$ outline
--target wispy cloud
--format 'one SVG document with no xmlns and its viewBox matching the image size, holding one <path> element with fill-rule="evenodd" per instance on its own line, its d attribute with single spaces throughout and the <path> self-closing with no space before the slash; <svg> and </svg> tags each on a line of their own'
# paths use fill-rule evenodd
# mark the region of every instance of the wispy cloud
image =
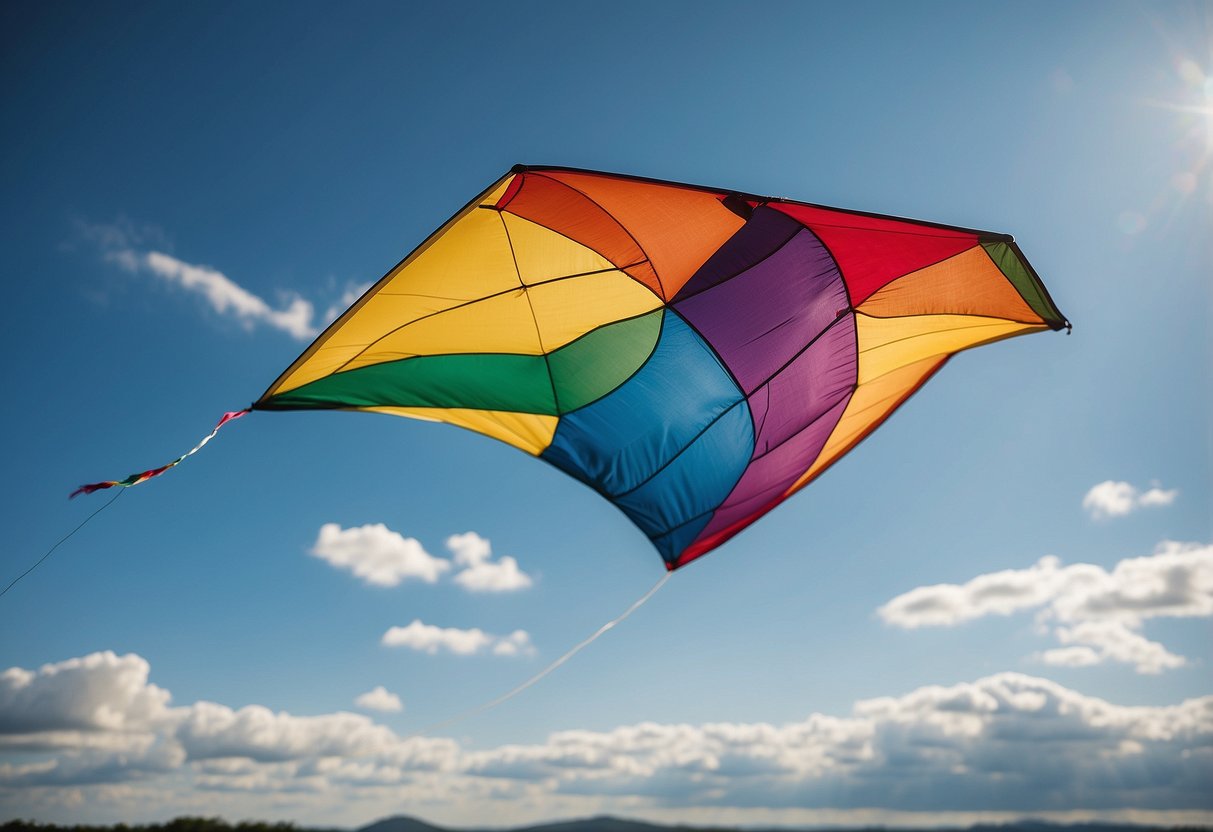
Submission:
<svg viewBox="0 0 1213 832">
<path fill-rule="evenodd" d="M 1140 508 L 1170 505 L 1178 495 L 1178 489 L 1164 489 L 1155 484 L 1143 492 L 1128 482 L 1107 480 L 1092 487 L 1083 498 L 1082 505 L 1094 519 L 1101 519 L 1126 515 Z"/>
<path fill-rule="evenodd" d="M 318 331 L 313 325 L 314 309 L 310 302 L 293 294 L 281 308 L 274 308 L 262 298 L 248 291 L 221 272 L 209 266 L 192 264 L 160 251 L 138 251 L 126 248 L 107 251 L 106 259 L 133 273 L 150 273 L 173 285 L 202 296 L 215 313 L 235 317 L 247 326 L 264 325 L 281 330 L 300 340 L 314 338 Z"/>
<path fill-rule="evenodd" d="M 202 295 L 215 312 L 234 316 L 249 324 L 264 324 L 284 331 L 298 339 L 305 340 L 315 336 L 318 332 L 313 325 L 314 309 L 310 302 L 295 295 L 281 308 L 275 309 L 263 299 L 240 286 L 220 271 L 207 266 L 191 264 L 158 251 L 136 252 L 125 250 L 118 252 L 124 263 L 131 263 L 189 291 Z"/>
<path fill-rule="evenodd" d="M 361 284 L 347 287 L 338 301 L 328 307 L 324 315 L 325 321 L 333 321 L 364 294 L 368 291 L 373 284 L 371 283 Z"/>
<path fill-rule="evenodd" d="M 355 705 L 360 708 L 383 712 L 401 712 L 404 708 L 403 702 L 397 694 L 390 692 L 384 687 L 380 685 L 367 692 L 360 695 L 355 699 Z"/>
<path fill-rule="evenodd" d="M 514 591 L 530 587 L 533 582 L 530 576 L 521 570 L 514 557 L 504 556 L 494 561 L 492 557 L 490 541 L 473 532 L 449 536 L 445 544 L 453 554 L 455 564 L 464 568 L 452 578 L 458 585 L 472 592 L 501 592 Z"/>
<path fill-rule="evenodd" d="M 1005 615 L 1039 607 L 1037 620 L 1044 631 L 1051 631 L 1064 647 L 1046 651 L 1038 657 L 1049 665 L 1082 666 L 1114 661 L 1133 664 L 1138 672 L 1151 674 L 1184 665 L 1186 660 L 1140 634 L 1146 619 L 1162 617 L 1208 617 L 1213 615 L 1213 545 L 1163 542 L 1151 556 L 1121 560 L 1110 573 L 1094 563 L 1063 566 L 1058 558 L 1049 555 L 1027 569 L 982 574 L 963 584 L 942 584 L 919 587 L 896 597 L 877 610 L 883 621 L 898 627 L 952 626 L 987 615 Z"/>
<path fill-rule="evenodd" d="M 507 635 L 493 635 L 477 628 L 465 629 L 447 628 L 426 624 L 417 618 L 406 627 L 394 626 L 385 632 L 381 639 L 383 645 L 393 647 L 404 647 L 431 654 L 443 652 L 464 656 L 488 653 L 500 656 L 521 656 L 535 653 L 529 635 L 525 630 L 516 630 Z"/>
<path fill-rule="evenodd" d="M 280 292 L 280 301 L 276 306 L 246 288 L 218 268 L 184 260 L 170 253 L 168 235 L 152 224 L 138 224 L 124 218 L 112 223 L 92 223 L 81 221 L 75 223 L 76 239 L 97 247 L 103 260 L 131 273 L 150 275 L 173 287 L 201 298 L 212 311 L 219 315 L 235 319 L 247 327 L 264 326 L 284 332 L 299 340 L 308 340 L 315 337 L 325 323 L 334 319 L 366 290 L 370 284 L 346 289 L 342 297 L 328 308 L 318 320 L 314 303 L 294 292 Z"/>
<path fill-rule="evenodd" d="M 310 553 L 338 568 L 348 570 L 368 584 L 383 587 L 395 586 L 408 579 L 416 579 L 433 585 L 451 566 L 450 562 L 442 558 L 431 556 L 416 539 L 406 537 L 382 524 L 371 524 L 344 529 L 337 523 L 326 523 L 321 528 Z"/>
<path fill-rule="evenodd" d="M 470 801 L 484 807 L 485 816 L 526 796 L 535 806 L 614 811 L 709 809 L 743 821 L 754 812 L 834 809 L 836 823 L 881 812 L 967 812 L 992 806 L 1033 814 L 1070 806 L 1092 811 L 1209 808 L 1207 784 L 1213 777 L 1213 695 L 1164 706 L 1124 706 L 1076 692 L 1046 679 L 1012 673 L 859 701 L 844 717 L 815 713 L 788 723 L 627 724 L 608 730 L 564 730 L 536 742 L 470 750 L 450 738 L 402 737 L 364 715 L 336 712 L 303 717 L 252 704 L 237 709 L 206 701 L 170 708 L 167 692 L 148 682 L 148 663 L 139 656 L 104 653 L 29 670 L 14 667 L 0 676 L 0 786 L 6 804 L 18 813 L 33 796 L 98 795 L 98 790 L 128 784 L 155 787 L 168 812 L 190 806 L 201 790 L 218 790 L 247 804 L 253 814 L 273 812 L 274 801 L 320 800 L 312 808 L 382 800 L 420 802 L 445 814 Z"/>
</svg>

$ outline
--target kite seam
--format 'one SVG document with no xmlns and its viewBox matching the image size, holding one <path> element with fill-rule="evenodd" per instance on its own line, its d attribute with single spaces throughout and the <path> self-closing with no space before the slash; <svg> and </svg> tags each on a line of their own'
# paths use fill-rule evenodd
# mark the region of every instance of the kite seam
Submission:
<svg viewBox="0 0 1213 832">
<path fill-rule="evenodd" d="M 891 315 L 878 315 L 864 309 L 862 303 L 859 308 L 852 311 L 871 319 L 886 320 L 894 320 L 902 318 L 935 317 L 966 317 L 970 318 L 977 317 L 986 318 L 1038 328 L 1049 329 L 1049 324 L 1042 319 L 1031 321 L 1014 318 L 1004 317 L 1000 315 L 983 315 L 975 313 L 955 312 L 932 312 L 910 313 Z"/>
<path fill-rule="evenodd" d="M 510 251 L 516 275 L 518 279 L 522 293 L 526 299 L 535 329 L 538 343 L 545 365 L 553 398 L 553 408 L 556 414 L 560 413 L 559 399 L 552 371 L 550 358 L 545 346 L 532 301 L 527 290 L 527 286 L 522 277 L 508 226 L 501 212 L 498 212 Z"/>
<path fill-rule="evenodd" d="M 362 356 L 371 348 L 385 339 L 417 323 L 428 320 L 443 314 L 472 306 L 476 304 L 506 296 L 519 291 L 518 287 L 506 289 L 466 301 L 462 303 L 420 316 L 388 331 L 363 347 L 359 352 L 341 364 L 332 374 L 348 371 L 348 365 Z M 555 277 L 529 284 L 523 283 L 521 287 L 524 292 L 527 288 L 543 286 L 563 281 L 616 271 L 622 271 L 622 268 L 616 268 Z"/>
<path fill-rule="evenodd" d="M 552 177 L 544 176 L 543 178 L 555 184 L 569 189 L 583 197 L 607 216 L 630 238 L 644 257 L 640 260 L 624 266 L 616 266 L 615 270 L 623 271 L 647 263 L 652 264 L 644 249 L 626 227 L 616 218 L 582 192 Z M 533 218 L 526 217 L 510 209 L 508 204 L 501 207 L 483 205 L 479 207 L 496 210 L 500 213 L 508 213 L 517 218 L 535 225 L 585 248 L 601 257 L 609 262 L 614 263 L 609 256 L 583 241 L 574 238 L 566 233 Z M 652 292 L 653 289 L 629 274 L 628 276 Z M 652 293 L 664 302 L 667 301 L 660 292 Z M 653 268 L 654 277 L 658 277 L 654 266 Z"/>
<path fill-rule="evenodd" d="M 504 182 L 511 174 L 507 173 L 475 197 L 467 202 L 404 257 L 393 266 L 320 334 L 288 368 L 282 372 L 266 390 L 257 401 L 261 402 L 268 398 L 299 368 L 348 320 L 389 280 L 415 257 L 420 255 L 454 223 L 463 217 Z"/>
<path fill-rule="evenodd" d="M 635 492 L 653 479 L 675 461 L 731 410 L 744 402 L 748 403 L 749 396 L 769 383 L 809 349 L 841 320 L 846 316 L 838 316 L 824 328 L 782 365 L 760 383 L 748 394 L 743 392 L 740 398 L 711 419 L 690 441 L 655 470 L 638 483 L 626 490 L 613 495 L 615 500 Z M 753 418 L 751 412 L 751 426 Z"/>
<path fill-rule="evenodd" d="M 894 403 L 883 417 L 868 427 L 867 431 L 838 451 L 833 458 L 811 477 L 799 486 L 794 486 L 788 493 L 788 497 L 802 489 L 824 474 L 869 437 L 926 384 L 951 358 L 953 354 L 945 354 L 935 367 L 925 374 L 921 380 Z M 814 466 L 819 461 L 815 459 Z"/>
<path fill-rule="evenodd" d="M 924 332 L 898 338 L 888 341 L 860 350 L 859 354 L 869 353 L 900 343 L 937 334 L 937 332 Z M 1002 322 L 959 327 L 955 327 L 945 331 L 950 333 L 976 329 L 1003 326 Z M 988 341 L 969 345 L 959 350 L 946 351 L 948 355 L 988 343 Z M 1044 329 L 1048 325 L 1037 325 Z M 865 314 L 859 312 L 855 314 Z"/>
<path fill-rule="evenodd" d="M 807 424 L 798 429 L 791 435 L 784 440 L 760 454 L 751 457 L 749 465 L 768 455 L 796 437 L 830 414 L 838 405 L 849 401 L 857 388 L 857 384 L 850 384 L 846 393 L 835 401 L 825 410 Z M 707 515 L 713 515 L 726 507 L 731 496 L 740 482 L 740 477 L 738 482 L 720 504 L 714 508 L 699 514 L 652 537 L 655 538 L 666 537 L 686 525 Z M 761 489 L 741 502 L 751 502 L 758 496 L 771 492 L 780 493 L 786 490 L 789 486 L 785 484 L 777 484 Z M 803 476 L 816 462 L 820 454 L 820 450 L 809 464 L 797 477 Z M 845 406 L 838 416 L 835 427 L 845 413 Z M 759 518 L 752 518 L 747 526 Z M 737 531 L 742 531 L 745 527 Z"/>
<path fill-rule="evenodd" d="M 808 207 L 866 218 L 916 224 L 939 230 L 975 235 L 992 242 L 1015 243 L 1012 235 L 889 214 L 883 214 L 795 200 L 784 197 L 773 197 L 738 191 L 724 191 L 709 186 L 648 177 L 564 166 L 527 166 L 527 173 L 539 173 L 545 171 L 577 173 L 616 179 L 630 180 L 650 184 L 689 189 L 711 194 L 722 199 L 730 194 L 736 194 L 741 197 L 759 202 L 778 203 Z M 843 228 L 853 228 L 857 230 L 872 230 L 857 226 L 832 226 Z M 938 235 L 919 234 L 919 236 L 942 236 Z M 914 234 L 916 232 L 890 232 Z"/>
<path fill-rule="evenodd" d="M 859 386 L 860 340 L 855 300 L 841 263 L 829 244 L 818 234 L 810 229 L 830 258 L 834 262 L 843 290 L 847 302 L 846 313 L 852 320 L 853 346 L 856 366 L 852 392 L 834 428 L 831 432 L 831 436 L 846 415 L 846 412 L 854 398 L 854 393 Z M 817 463 L 829 442 L 829 436 L 826 441 L 801 476 L 807 475 Z M 795 483 L 790 488 L 794 489 Z"/>
<path fill-rule="evenodd" d="M 347 410 L 352 412 L 374 407 L 447 407 L 451 405 L 407 404 L 386 401 L 369 404 L 330 403 L 319 400 L 302 403 L 291 398 L 315 383 L 323 381 L 324 377 L 276 395 L 267 403 L 259 405 L 255 409 L 270 411 L 299 409 L 316 410 Z M 541 358 L 537 355 L 506 352 L 467 352 L 465 353 L 411 354 L 402 357 L 344 371 L 346 373 L 354 373 L 368 367 L 381 367 L 421 359 L 443 359 L 459 356 Z M 575 345 L 601 330 L 620 324 L 633 322 L 647 316 L 666 311 L 666 307 L 660 305 L 653 309 L 598 325 L 569 342 L 554 349 L 550 354 L 554 355 Z M 589 402 L 562 414 L 520 410 L 502 410 L 506 412 L 533 415 L 568 415 L 608 395 L 632 377 L 633 373 L 620 384 Z"/>
<path fill-rule="evenodd" d="M 789 245 L 801 231 L 807 230 L 812 234 L 813 232 L 794 218 L 780 212 L 778 213 L 790 220 L 794 225 L 798 226 L 793 232 L 774 249 L 753 263 L 746 266 L 739 271 L 732 274 L 712 284 L 697 291 L 684 295 L 676 295 L 674 299 L 671 299 L 670 303 L 682 303 L 690 299 L 698 296 L 708 291 L 732 280 L 759 266 L 776 255 Z M 688 282 L 694 278 L 694 274 Z M 836 260 L 834 265 L 837 267 Z M 743 229 L 738 229 L 739 232 Z M 813 234 L 814 237 L 818 236 Z"/>
<path fill-rule="evenodd" d="M 667 301 L 666 294 L 659 272 L 645 248 L 626 226 L 613 214 L 598 202 L 583 191 L 569 184 L 549 176 L 543 176 L 548 180 L 554 182 L 575 192 L 597 207 L 621 228 L 635 244 L 648 261 L 657 280 L 659 290 L 658 295 L 663 301 Z M 542 176 L 544 174 L 536 174 Z"/>
<path fill-rule="evenodd" d="M 857 385 L 853 382 L 848 384 L 843 393 L 830 403 L 828 407 L 791 433 L 788 437 L 763 451 L 752 456 L 750 462 L 755 462 L 774 452 L 813 426 L 819 421 L 824 418 L 840 404 L 849 399 L 855 392 Z M 857 376 L 858 366 L 858 359 L 854 363 Z M 815 456 L 813 461 L 817 461 Z"/>
</svg>

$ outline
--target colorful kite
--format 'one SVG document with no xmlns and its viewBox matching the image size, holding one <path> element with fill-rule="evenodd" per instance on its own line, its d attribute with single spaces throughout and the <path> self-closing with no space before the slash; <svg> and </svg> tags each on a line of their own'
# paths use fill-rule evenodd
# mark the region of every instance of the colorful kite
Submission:
<svg viewBox="0 0 1213 832">
<path fill-rule="evenodd" d="M 813 480 L 878 426 L 958 351 L 1021 334 L 1070 326 L 1010 236 L 695 186 L 567 168 L 518 166 L 467 205 L 376 284 L 317 339 L 250 408 L 256 410 L 340 409 L 368 411 L 446 422 L 486 434 L 549 462 L 595 489 L 623 511 L 650 539 L 672 571 L 725 542 Z M 133 481 L 85 485 L 85 492 Z"/>
</svg>

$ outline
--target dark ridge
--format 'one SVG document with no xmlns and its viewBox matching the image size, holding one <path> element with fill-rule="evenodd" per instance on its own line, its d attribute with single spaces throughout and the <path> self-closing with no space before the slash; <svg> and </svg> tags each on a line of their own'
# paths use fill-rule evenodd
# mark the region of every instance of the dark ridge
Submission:
<svg viewBox="0 0 1213 832">
<path fill-rule="evenodd" d="M 609 816 L 601 816 L 587 819 L 566 821 L 523 827 L 510 832 L 670 832 L 674 829 L 686 829 L 686 827 L 672 827 L 622 819 Z"/>
<path fill-rule="evenodd" d="M 447 828 L 430 824 L 410 816 L 393 816 L 359 828 L 356 832 L 452 832 Z"/>
<path fill-rule="evenodd" d="M 508 828 L 497 828 L 496 832 L 739 832 L 744 829 L 755 832 L 1213 832 L 1213 826 L 1188 825 L 1166 826 L 1142 824 L 1092 822 L 1064 824 L 1029 819 L 1005 824 L 980 824 L 967 827 L 951 826 L 921 826 L 912 828 L 821 826 L 769 828 L 728 826 L 661 825 L 606 816 Z M 0 824 L 0 832 L 351 832 L 334 828 L 303 827 L 287 822 L 247 822 L 230 823 L 218 817 L 194 817 L 186 816 L 162 823 L 132 825 L 118 824 L 107 826 L 83 824 L 61 825 L 16 819 Z M 492 832 L 483 828 L 460 830 L 434 825 L 409 816 L 394 816 L 357 828 L 353 832 Z"/>
</svg>

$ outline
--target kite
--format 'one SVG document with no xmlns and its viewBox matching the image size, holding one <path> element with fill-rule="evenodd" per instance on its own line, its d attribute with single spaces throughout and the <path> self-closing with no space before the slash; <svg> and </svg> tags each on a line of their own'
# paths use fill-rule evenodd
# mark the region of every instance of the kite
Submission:
<svg viewBox="0 0 1213 832">
<path fill-rule="evenodd" d="M 445 223 L 329 326 L 248 410 L 225 414 L 224 422 L 251 410 L 356 410 L 445 422 L 485 434 L 544 460 L 596 490 L 645 533 L 671 572 L 716 548 L 810 483 L 880 425 L 958 351 L 1035 331 L 1070 329 L 1012 236 L 673 182 L 561 167 L 516 166 Z M 83 492 L 138 483 L 172 466 L 80 488 Z"/>
</svg>

